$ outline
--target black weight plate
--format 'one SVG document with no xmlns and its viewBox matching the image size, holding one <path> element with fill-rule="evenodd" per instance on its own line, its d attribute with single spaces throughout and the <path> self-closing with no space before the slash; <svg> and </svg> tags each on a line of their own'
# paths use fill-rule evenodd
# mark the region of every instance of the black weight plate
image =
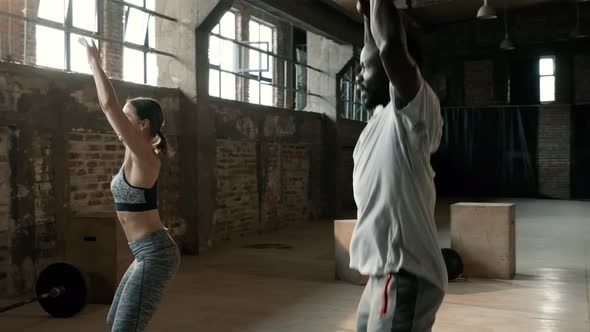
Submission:
<svg viewBox="0 0 590 332">
<path fill-rule="evenodd" d="M 71 317 L 80 312 L 85 306 L 87 302 L 88 292 L 88 284 L 84 274 L 73 265 L 65 263 L 55 263 L 46 267 L 40 274 L 37 280 L 36 287 L 36 293 L 40 304 L 43 309 L 52 316 L 58 318 L 66 318 Z M 42 294 L 47 293 L 54 287 L 59 287 L 62 286 L 65 290 L 60 296 L 53 298 L 41 298 Z"/>
</svg>

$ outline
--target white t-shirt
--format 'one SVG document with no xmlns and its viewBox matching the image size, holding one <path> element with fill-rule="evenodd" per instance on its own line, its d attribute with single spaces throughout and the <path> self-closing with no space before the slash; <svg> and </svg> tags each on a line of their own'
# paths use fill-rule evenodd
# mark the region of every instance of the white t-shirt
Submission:
<svg viewBox="0 0 590 332">
<path fill-rule="evenodd" d="M 446 291 L 447 283 L 447 274 L 439 245 L 434 217 L 435 197 L 434 172 L 430 163 L 430 156 L 438 148 L 442 133 L 442 120 L 438 98 L 427 83 L 421 78 L 421 86 L 415 98 L 402 109 L 396 109 L 394 101 L 394 88 L 390 86 L 392 101 L 386 107 L 378 106 L 358 139 L 353 155 L 354 161 L 353 183 L 355 200 L 358 208 L 357 222 L 350 245 L 350 267 L 365 275 L 373 275 L 380 276 L 403 269 L 421 278 Z"/>
</svg>

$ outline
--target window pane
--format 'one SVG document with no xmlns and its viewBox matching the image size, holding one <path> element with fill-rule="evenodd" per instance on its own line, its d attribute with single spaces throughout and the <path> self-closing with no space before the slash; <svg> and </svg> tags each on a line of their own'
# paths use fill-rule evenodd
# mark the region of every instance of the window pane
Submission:
<svg viewBox="0 0 590 332">
<path fill-rule="evenodd" d="M 540 75 L 554 75 L 554 59 L 552 58 L 541 58 L 539 62 L 540 68 L 539 66 L 539 71 Z"/>
<path fill-rule="evenodd" d="M 254 42 L 260 41 L 260 37 L 259 39 L 260 33 L 260 24 L 257 24 L 259 23 L 253 21 L 249 21 L 249 41 Z"/>
<path fill-rule="evenodd" d="M 248 87 L 249 92 L 248 101 L 251 103 L 259 104 L 260 100 L 259 99 L 260 94 L 259 90 L 260 86 L 259 82 L 255 80 L 249 80 Z"/>
<path fill-rule="evenodd" d="M 222 72 L 221 75 L 221 98 L 232 100 L 236 100 L 236 80 L 234 75 L 232 74 Z"/>
<path fill-rule="evenodd" d="M 212 64 L 216 65 L 220 65 L 221 44 L 221 40 L 217 37 L 213 36 L 210 36 L 209 43 L 209 63 Z"/>
<path fill-rule="evenodd" d="M 219 62 L 222 69 L 227 70 L 233 71 L 235 67 L 235 57 L 237 56 L 235 52 L 236 48 L 234 43 L 226 40 L 221 40 L 221 46 L 219 55 L 220 57 Z"/>
<path fill-rule="evenodd" d="M 150 15 L 134 8 L 129 8 L 128 21 L 126 25 L 125 37 L 124 41 L 129 42 L 140 45 L 144 45 L 148 23 L 149 17 Z"/>
<path fill-rule="evenodd" d="M 262 73 L 262 77 L 268 78 L 271 79 L 273 78 L 273 65 L 272 65 L 275 58 L 267 54 L 262 54 L 261 52 L 261 58 L 262 56 L 261 62 L 261 66 L 263 70 Z M 268 48 L 266 44 L 264 48 Z"/>
<path fill-rule="evenodd" d="M 145 8 L 150 9 L 148 10 L 156 11 L 156 9 L 155 0 L 146 0 L 146 4 Z"/>
<path fill-rule="evenodd" d="M 220 34 L 220 26 L 218 23 L 212 30 L 211 32 L 216 34 Z"/>
<path fill-rule="evenodd" d="M 209 72 L 209 96 L 219 97 L 220 96 L 219 79 L 220 72 L 218 70 L 210 69 Z"/>
<path fill-rule="evenodd" d="M 553 76 L 542 76 L 544 77 L 540 77 L 540 101 L 543 102 L 547 102 L 554 101 L 555 99 L 555 77 Z"/>
<path fill-rule="evenodd" d="M 246 69 L 250 72 L 255 71 L 268 71 L 269 67 L 270 56 L 268 54 L 262 53 L 256 50 L 248 49 L 249 51 L 248 65 Z M 264 43 L 260 43 L 254 42 L 256 43 L 250 43 L 251 46 L 258 48 L 262 50 L 267 51 L 268 44 Z"/>
<path fill-rule="evenodd" d="M 267 42 L 270 44 L 269 50 L 273 50 L 272 44 L 273 42 L 272 34 L 272 30 L 270 27 L 262 25 L 260 25 L 260 41 Z"/>
<path fill-rule="evenodd" d="M 227 70 L 233 71 L 235 66 L 235 57 L 237 56 L 235 53 L 235 44 L 230 41 L 220 39 L 214 36 L 210 36 L 209 45 L 209 63 L 215 65 L 221 66 L 222 69 Z"/>
<path fill-rule="evenodd" d="M 91 74 L 92 72 L 87 60 L 86 50 L 84 46 L 80 44 L 78 39 L 82 36 L 75 34 L 71 33 L 70 36 L 70 71 Z M 92 39 L 85 37 L 86 40 L 90 43 Z M 99 44 L 97 40 L 93 40 L 98 47 Z"/>
<path fill-rule="evenodd" d="M 347 102 L 346 105 L 346 112 L 347 118 L 353 120 L 355 115 L 355 108 L 353 104 Z"/>
<path fill-rule="evenodd" d="M 261 76 L 268 79 L 273 79 L 272 68 L 272 67 L 267 67 L 269 70 L 261 72 Z M 268 56 L 264 55 L 265 58 L 268 58 L 266 57 Z"/>
<path fill-rule="evenodd" d="M 146 66 L 147 72 L 147 84 L 149 84 L 153 86 L 158 86 L 158 72 L 157 55 L 153 53 L 147 53 L 147 68 Z"/>
<path fill-rule="evenodd" d="M 220 34 L 225 37 L 233 39 L 235 39 L 235 14 L 231 12 L 227 12 L 222 18 L 220 21 Z"/>
<path fill-rule="evenodd" d="M 38 13 L 38 17 L 57 22 L 64 23 L 65 13 L 66 15 L 67 9 L 68 1 L 64 0 L 40 0 Z"/>
<path fill-rule="evenodd" d="M 37 65 L 61 69 L 65 69 L 64 52 L 64 32 L 62 31 L 38 25 L 36 27 L 36 63 Z"/>
<path fill-rule="evenodd" d="M 273 106 L 273 87 L 269 85 L 263 83 L 260 84 L 261 90 L 260 92 L 261 94 L 261 99 L 260 104 L 269 106 Z"/>
<path fill-rule="evenodd" d="M 152 48 L 156 48 L 156 32 L 155 21 L 155 17 L 151 16 L 150 16 L 149 20 L 148 31 L 148 46 Z"/>
<path fill-rule="evenodd" d="M 97 20 L 96 11 L 96 0 L 73 0 L 72 4 L 73 26 L 90 31 L 97 32 L 96 24 Z"/>
<path fill-rule="evenodd" d="M 138 83 L 144 83 L 144 54 L 143 52 L 124 47 L 123 56 L 123 80 Z"/>
<path fill-rule="evenodd" d="M 125 0 L 124 2 L 132 4 L 143 7 L 143 0 Z"/>
<path fill-rule="evenodd" d="M 248 71 L 257 71 L 261 69 L 262 54 L 258 51 L 257 50 L 249 49 L 248 65 L 247 70 Z"/>
</svg>

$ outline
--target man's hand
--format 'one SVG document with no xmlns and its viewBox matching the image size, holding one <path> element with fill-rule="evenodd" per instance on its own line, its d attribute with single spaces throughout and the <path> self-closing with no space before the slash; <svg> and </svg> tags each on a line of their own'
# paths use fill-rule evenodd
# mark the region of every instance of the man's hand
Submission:
<svg viewBox="0 0 590 332">
<path fill-rule="evenodd" d="M 358 13 L 364 16 L 369 17 L 370 13 L 370 0 L 357 0 L 356 8 L 357 8 Z"/>
</svg>

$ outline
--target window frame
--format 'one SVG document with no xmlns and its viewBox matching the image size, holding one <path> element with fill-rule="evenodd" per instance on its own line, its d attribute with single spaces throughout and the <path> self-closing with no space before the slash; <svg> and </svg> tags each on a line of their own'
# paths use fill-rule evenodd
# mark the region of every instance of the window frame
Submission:
<svg viewBox="0 0 590 332">
<path fill-rule="evenodd" d="M 226 98 L 221 97 L 222 85 L 222 73 L 228 73 L 228 71 L 222 68 L 221 61 L 219 65 L 211 63 L 209 58 L 208 61 L 209 76 L 208 89 L 208 95 L 211 97 L 226 99 Z M 219 36 L 226 38 L 231 39 L 230 37 L 226 37 L 222 35 L 221 21 L 223 17 L 228 13 L 232 13 L 234 16 L 234 40 L 236 40 L 237 31 L 237 27 L 239 22 L 238 18 L 239 12 L 232 8 L 226 12 L 215 26 L 211 30 L 209 35 L 208 50 L 208 55 L 211 49 L 210 38 L 213 36 L 217 38 L 221 43 L 226 39 L 219 38 Z M 210 95 L 211 91 L 210 87 L 211 77 L 210 78 L 211 69 L 217 71 L 217 75 L 218 87 L 219 95 Z M 235 55 L 238 51 L 235 43 L 233 45 L 234 62 L 233 60 L 234 69 L 237 64 L 236 62 Z M 238 100 L 238 95 L 236 90 L 233 99 L 228 100 Z M 212 31 L 219 27 L 219 33 L 215 33 Z M 234 78 L 237 82 L 237 78 L 235 75 Z"/>
<path fill-rule="evenodd" d="M 72 10 L 75 8 L 72 4 L 74 0 L 64 0 L 63 20 L 56 17 L 46 18 L 39 16 L 39 10 L 36 15 L 27 15 L 25 10 L 29 7 L 23 9 L 23 14 L 18 14 L 8 11 L 0 10 L 0 16 L 4 16 L 25 22 L 30 22 L 36 27 L 42 27 L 54 30 L 63 35 L 63 47 L 60 41 L 60 50 L 63 50 L 63 61 L 59 65 L 39 63 L 39 54 L 45 54 L 41 52 L 36 52 L 37 56 L 29 61 L 27 57 L 30 53 L 23 54 L 23 64 L 56 69 L 65 72 L 72 72 L 72 43 L 76 43 L 77 40 L 70 41 L 72 34 L 95 40 L 100 51 L 102 48 L 102 42 L 107 42 L 124 48 L 126 47 L 133 50 L 175 58 L 175 54 L 153 48 L 127 42 L 116 37 L 113 38 L 104 36 L 104 19 L 105 15 L 104 6 L 105 2 L 107 1 L 121 5 L 135 8 L 148 14 L 153 18 L 157 17 L 173 23 L 178 23 L 178 19 L 120 0 L 95 0 L 95 27 L 96 31 L 91 31 L 73 25 L 74 18 Z M 90 71 L 74 71 L 77 73 L 86 74 L 90 74 Z M 15 61 L 10 55 L 6 61 L 11 62 Z M 48 1 L 51 6 L 55 4 Z M 146 36 L 149 42 L 149 35 Z M 60 35 L 58 40 L 62 40 Z M 145 61 L 147 66 L 149 61 Z M 14 37 L 11 33 L 10 38 Z M 37 35 L 34 39 L 38 39 Z M 35 45 L 39 46 L 39 42 Z"/>
<path fill-rule="evenodd" d="M 72 59 L 71 34 L 80 35 L 82 34 L 76 32 L 76 30 L 88 34 L 96 35 L 102 31 L 102 22 L 103 14 L 100 9 L 103 0 L 94 0 L 95 8 L 95 23 L 96 31 L 87 30 L 73 25 L 73 4 L 74 0 L 64 0 L 67 9 L 64 14 L 63 23 L 48 19 L 42 18 L 43 20 L 58 24 L 62 24 L 61 29 L 54 26 L 42 25 L 43 27 L 61 31 L 64 35 L 64 51 L 63 68 L 54 68 L 56 69 L 72 72 L 71 65 Z M 37 13 L 37 17 L 39 17 L 39 13 Z M 38 65 L 36 61 L 35 65 Z M 53 68 L 55 67 L 48 67 Z"/>
<path fill-rule="evenodd" d="M 539 67 L 538 75 L 539 79 L 538 82 L 539 94 L 539 102 L 542 104 L 550 104 L 556 102 L 556 98 L 557 78 L 556 80 L 557 73 L 556 58 L 554 55 L 543 55 L 539 57 L 538 65 Z M 541 82 L 543 77 L 553 77 L 553 100 L 542 101 L 542 91 Z M 544 59 L 551 59 L 553 67 L 552 73 L 551 75 L 541 74 L 541 61 Z"/>
<path fill-rule="evenodd" d="M 258 70 L 249 70 L 245 71 L 246 75 L 250 77 L 248 81 L 248 89 L 251 89 L 250 84 L 250 80 L 258 81 L 256 83 L 258 91 L 258 100 L 256 104 L 262 105 L 262 85 L 264 84 L 270 86 L 272 90 L 272 105 L 274 105 L 274 101 L 276 97 L 273 84 L 274 84 L 274 77 L 269 78 L 263 76 L 262 72 L 270 72 L 273 77 L 275 74 L 275 65 L 270 61 L 274 62 L 269 53 L 275 54 L 275 42 L 276 26 L 275 26 L 256 17 L 250 15 L 248 23 L 248 27 L 252 22 L 258 25 L 258 41 L 253 42 L 249 40 L 246 43 L 250 45 L 258 43 L 264 43 L 267 45 L 266 50 L 260 49 L 268 53 L 259 53 L 260 57 L 259 66 Z M 260 27 L 265 26 L 271 30 L 271 47 L 268 47 L 268 42 L 260 42 Z M 261 64 L 261 59 L 263 58 L 262 54 L 266 55 L 266 69 L 263 70 Z M 241 67 L 250 67 L 244 63 L 246 63 L 246 57 L 240 59 Z M 248 103 L 251 97 L 248 93 Z M 255 50 L 249 49 L 250 52 Z M 249 55 L 248 57 L 248 63 L 249 61 Z M 239 52 L 241 56 L 241 52 Z"/>
<path fill-rule="evenodd" d="M 143 56 L 143 84 L 148 84 L 148 76 L 147 67 L 148 57 L 149 49 L 152 49 L 149 44 L 150 36 L 150 24 L 151 20 L 155 19 L 155 14 L 154 16 L 153 11 L 147 8 L 147 0 L 142 0 L 142 6 L 135 5 L 126 1 L 122 1 L 124 14 L 123 31 L 122 37 L 124 42 L 130 44 L 142 47 L 142 50 L 134 49 L 123 45 L 122 49 L 123 55 L 122 53 L 121 74 L 124 81 L 125 79 L 124 75 L 125 69 L 125 61 L 124 54 L 126 48 L 135 51 L 142 52 Z M 125 41 L 125 37 L 127 30 L 127 25 L 129 20 L 129 16 L 131 9 L 135 9 L 140 11 L 148 15 L 145 33 L 144 40 L 143 44 L 137 44 L 129 41 Z M 155 31 L 152 32 L 155 34 Z"/>
<path fill-rule="evenodd" d="M 362 104 L 360 98 L 360 93 L 356 86 L 357 84 L 355 79 L 361 69 L 359 57 L 355 56 L 348 61 L 337 75 L 336 94 L 337 98 L 338 118 L 354 121 L 367 122 L 372 115 L 371 111 L 366 109 Z M 342 89 L 344 84 L 347 85 L 346 89 Z M 344 93 L 347 93 L 346 97 L 344 97 Z M 352 94 L 352 100 L 350 97 Z"/>
<path fill-rule="evenodd" d="M 216 71 L 219 95 L 213 95 L 210 88 L 211 77 L 209 77 L 209 97 L 228 99 L 221 97 L 222 78 L 221 77 L 222 73 L 227 73 L 234 76 L 237 82 L 241 77 L 242 81 L 241 91 L 238 91 L 238 84 L 236 84 L 236 91 L 234 100 L 236 101 L 262 105 L 261 85 L 265 84 L 273 88 L 273 105 L 276 100 L 275 83 L 275 66 L 273 57 L 269 53 L 278 56 L 274 51 L 275 47 L 276 26 L 257 17 L 253 16 L 247 16 L 247 22 L 248 26 L 252 22 L 271 29 L 272 35 L 272 39 L 271 43 L 258 41 L 240 40 L 239 31 L 239 23 L 244 24 L 240 19 L 244 19 L 239 10 L 232 8 L 225 13 L 230 12 L 235 16 L 235 31 L 234 38 L 227 37 L 221 34 L 221 19 L 211 30 L 209 34 L 209 38 L 216 37 L 220 40 L 229 40 L 233 41 L 234 67 L 232 72 L 221 68 L 221 65 L 211 63 L 211 59 L 209 59 L 209 74 L 212 70 Z M 266 53 L 259 53 L 266 56 L 265 68 L 249 69 L 249 51 L 260 50 Z M 249 96 L 244 89 L 249 88 L 250 80 L 256 81 L 258 86 L 258 101 L 251 102 Z M 262 75 L 263 72 L 270 72 L 272 73 L 270 78 Z M 255 46 L 257 44 L 263 44 L 268 45 L 264 48 L 260 48 Z M 213 31 L 219 26 L 219 33 Z M 247 45 L 251 47 L 245 47 L 242 45 Z M 211 46 L 209 43 L 209 52 Z M 264 59 L 261 55 L 260 59 Z"/>
</svg>

